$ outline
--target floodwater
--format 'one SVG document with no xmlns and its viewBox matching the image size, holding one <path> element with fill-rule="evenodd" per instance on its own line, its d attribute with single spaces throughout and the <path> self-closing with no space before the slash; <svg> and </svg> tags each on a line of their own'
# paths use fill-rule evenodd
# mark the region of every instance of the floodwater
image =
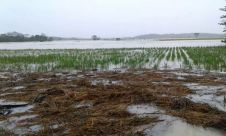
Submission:
<svg viewBox="0 0 226 136">
<path fill-rule="evenodd" d="M 198 126 L 194 126 L 187 123 L 177 118 L 165 115 L 164 117 L 164 115 L 159 117 L 160 120 L 164 120 L 164 121 L 157 123 L 153 128 L 149 128 L 145 130 L 146 135 L 149 136 L 224 136 L 223 131 L 222 133 L 214 129 L 200 127 Z"/>
<path fill-rule="evenodd" d="M 7 114 L 11 114 L 22 113 L 29 112 L 33 107 L 34 109 L 34 105 L 29 105 L 25 102 L 19 102 L 9 101 L 2 99 L 0 99 L 0 107 L 4 105 L 10 105 L 12 106 L 23 105 L 25 106 L 20 106 L 11 108 L 6 110 L 6 108 L 4 111 L 4 108 L 1 108 L 2 112 L 1 110 L 2 114 L 6 115 Z"/>
<path fill-rule="evenodd" d="M 37 132 L 41 130 L 41 126 L 40 125 L 36 125 L 32 123 L 32 120 L 38 116 L 36 115 L 27 115 L 19 116 L 15 114 L 24 113 L 32 113 L 31 109 L 35 108 L 34 107 L 34 105 L 26 105 L 26 104 L 28 103 L 23 102 L 5 101 L 7 100 L 0 99 L 0 105 L 14 105 L 14 106 L 18 105 L 25 104 L 25 105 L 26 106 L 19 106 L 14 108 L 6 109 L 2 109 L 1 107 L 1 114 L 6 115 L 10 115 L 12 116 L 4 120 L 0 121 L 0 128 L 4 129 L 5 130 L 10 131 L 17 135 L 21 136 L 23 135 Z"/>
<path fill-rule="evenodd" d="M 140 105 L 132 105 L 127 108 L 128 112 L 135 114 L 139 117 L 149 116 L 152 117 L 158 117 L 161 121 L 154 124 L 147 125 L 137 128 L 138 131 L 142 131 L 144 132 L 146 136 L 223 136 L 226 135 L 222 132 L 215 129 L 209 128 L 204 128 L 200 126 L 196 126 L 189 124 L 185 122 L 179 118 L 174 117 L 167 115 L 164 114 L 164 111 L 163 111 L 152 105 L 148 105 L 142 104 Z"/>
<path fill-rule="evenodd" d="M 104 79 L 99 79 L 101 80 L 93 80 L 91 81 L 91 85 L 97 86 L 95 85 L 100 84 L 102 84 L 106 86 L 109 85 L 119 85 L 122 83 L 119 81 L 112 81 Z"/>
<path fill-rule="evenodd" d="M 0 49 L 7 49 L 11 50 L 20 49 L 87 49 L 108 48 L 139 48 L 168 47 L 191 47 L 206 46 L 204 47 L 211 46 L 218 46 L 225 45 L 220 41 L 222 40 L 190 40 L 172 41 L 168 41 L 148 40 L 125 40 L 119 41 L 103 40 L 97 41 L 85 40 L 79 41 L 81 40 L 76 40 L 74 41 L 61 41 L 41 42 L 22 42 L 4 43 L 0 43 Z"/>
<path fill-rule="evenodd" d="M 11 117 L 8 119 L 4 121 L 0 121 L 0 127 L 6 130 L 12 131 L 15 134 L 19 136 L 22 136 L 28 134 L 37 132 L 41 130 L 42 128 L 42 126 L 33 124 L 31 123 L 33 119 L 37 117 L 37 115 L 26 115 L 22 116 L 16 117 Z M 19 127 L 20 126 L 22 127 Z"/>
<path fill-rule="evenodd" d="M 226 93 L 226 86 L 224 85 L 213 86 L 209 85 L 202 85 L 195 83 L 189 83 L 184 85 L 195 92 L 195 94 L 191 94 L 186 97 L 188 98 L 194 102 L 199 103 L 205 103 L 222 111 L 226 112 L 226 106 L 224 102 L 224 98 Z M 222 95 L 219 95 L 220 94 Z"/>
</svg>

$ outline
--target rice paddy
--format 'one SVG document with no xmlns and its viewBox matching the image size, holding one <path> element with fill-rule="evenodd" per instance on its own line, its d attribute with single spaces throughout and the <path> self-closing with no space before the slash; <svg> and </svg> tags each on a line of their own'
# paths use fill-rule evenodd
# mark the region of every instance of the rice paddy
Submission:
<svg viewBox="0 0 226 136">
<path fill-rule="evenodd" d="M 109 48 L 97 49 L 39 49 L 7 50 L 0 50 L 0 127 L 2 135 L 101 135 L 162 135 L 184 135 L 188 133 L 177 130 L 186 130 L 194 134 L 206 136 L 208 134 L 221 136 L 225 134 L 226 127 L 226 95 L 226 75 L 217 72 L 226 72 L 226 46 L 215 46 L 213 47 L 173 47 L 151 48 Z M 135 107 L 131 112 L 130 107 Z"/>
<path fill-rule="evenodd" d="M 211 71 L 226 72 L 226 46 L 221 46 L 217 47 L 184 47 L 162 48 L 152 48 L 112 49 L 49 49 L 43 50 L 39 49 L 33 50 L 0 50 L 0 71 L 12 71 L 35 72 L 63 71 L 84 70 L 103 70 L 126 69 L 132 69 L 141 68 L 161 70 L 174 69 L 179 69 L 200 70 Z"/>
</svg>

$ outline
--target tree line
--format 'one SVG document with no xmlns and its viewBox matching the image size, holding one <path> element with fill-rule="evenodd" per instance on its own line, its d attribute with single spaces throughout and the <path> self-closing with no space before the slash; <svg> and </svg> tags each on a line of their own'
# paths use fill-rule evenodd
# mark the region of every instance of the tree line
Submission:
<svg viewBox="0 0 226 136">
<path fill-rule="evenodd" d="M 29 37 L 25 37 L 24 35 L 11 36 L 6 34 L 1 34 L 0 37 L 0 42 L 21 42 L 36 41 L 42 42 L 47 41 L 52 41 L 52 38 L 50 37 L 44 36 L 46 35 L 34 35 Z"/>
</svg>

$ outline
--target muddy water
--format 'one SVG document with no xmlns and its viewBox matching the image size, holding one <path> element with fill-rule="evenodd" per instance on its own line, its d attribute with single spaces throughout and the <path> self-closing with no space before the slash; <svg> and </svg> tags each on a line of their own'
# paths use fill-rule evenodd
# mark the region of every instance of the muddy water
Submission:
<svg viewBox="0 0 226 136">
<path fill-rule="evenodd" d="M 135 114 L 139 117 L 148 116 L 158 117 L 161 121 L 155 124 L 145 125 L 147 126 L 142 126 L 136 130 L 142 131 L 148 136 L 225 136 L 225 133 L 222 132 L 215 129 L 207 128 L 191 125 L 185 122 L 179 118 L 177 118 L 167 115 L 164 114 L 164 111 L 161 110 L 154 106 L 150 105 L 132 105 L 128 107 L 128 112 Z"/>
<path fill-rule="evenodd" d="M 224 85 L 213 86 L 207 85 L 202 85 L 195 83 L 189 83 L 184 85 L 195 92 L 195 94 L 188 95 L 187 98 L 188 98 L 194 102 L 199 103 L 205 103 L 209 105 L 222 111 L 226 112 L 226 106 L 224 102 L 224 94 L 226 94 L 226 86 Z"/>
</svg>

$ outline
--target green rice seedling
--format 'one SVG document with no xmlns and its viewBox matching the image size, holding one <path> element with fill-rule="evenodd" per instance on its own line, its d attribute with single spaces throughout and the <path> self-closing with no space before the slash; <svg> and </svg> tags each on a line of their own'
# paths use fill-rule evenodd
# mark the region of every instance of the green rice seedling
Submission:
<svg viewBox="0 0 226 136">
<path fill-rule="evenodd" d="M 182 59 L 184 64 L 187 66 L 189 66 L 189 64 L 190 64 L 188 59 L 183 49 L 182 48 L 181 53 Z"/>
<path fill-rule="evenodd" d="M 181 59 L 180 49 L 177 47 L 176 50 L 176 55 L 177 53 L 176 57 L 177 55 L 177 60 L 180 61 Z"/>
<path fill-rule="evenodd" d="M 222 72 L 226 70 L 226 47 L 204 47 L 170 48 L 144 48 L 122 49 L 79 49 L 47 50 L 0 50 L 0 70 L 3 71 L 41 71 L 45 72 L 46 71 L 73 70 L 88 70 L 97 68 L 107 70 L 111 68 L 122 66 L 129 68 L 158 68 L 160 64 L 166 63 L 166 64 L 170 61 L 180 61 L 188 68 L 193 69 L 197 68 L 207 70 L 218 70 Z"/>
<path fill-rule="evenodd" d="M 175 48 L 172 48 L 172 50 L 171 61 L 174 61 L 176 56 Z"/>
<path fill-rule="evenodd" d="M 208 70 L 218 70 L 223 71 L 224 67 L 225 69 L 226 58 L 225 60 L 226 51 L 225 53 L 226 48 L 224 47 L 201 47 L 199 48 L 187 48 L 186 50 L 190 57 L 193 61 L 194 65 L 198 66 L 199 67 L 203 67 L 203 69 Z"/>
<path fill-rule="evenodd" d="M 166 57 L 166 60 L 169 61 L 172 53 L 172 48 L 170 48 Z"/>
</svg>

